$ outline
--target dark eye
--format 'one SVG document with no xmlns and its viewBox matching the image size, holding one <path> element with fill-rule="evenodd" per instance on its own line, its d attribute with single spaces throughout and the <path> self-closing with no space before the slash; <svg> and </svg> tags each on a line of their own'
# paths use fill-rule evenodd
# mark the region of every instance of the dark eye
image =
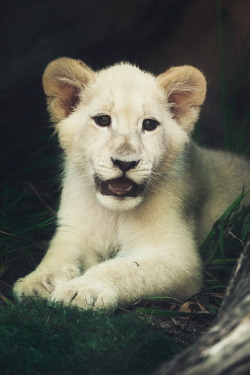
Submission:
<svg viewBox="0 0 250 375">
<path fill-rule="evenodd" d="M 100 115 L 98 116 L 94 116 L 93 119 L 98 126 L 105 127 L 109 126 L 111 123 L 111 117 L 107 115 Z"/>
<path fill-rule="evenodd" d="M 142 126 L 143 130 L 150 131 L 152 131 L 156 129 L 159 124 L 160 123 L 156 120 L 152 119 L 146 119 L 144 120 L 143 121 Z"/>
</svg>

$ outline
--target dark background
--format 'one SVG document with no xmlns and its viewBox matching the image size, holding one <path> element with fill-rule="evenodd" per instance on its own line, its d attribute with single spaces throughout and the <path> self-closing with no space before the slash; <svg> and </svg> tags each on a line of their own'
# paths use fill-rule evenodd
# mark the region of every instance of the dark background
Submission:
<svg viewBox="0 0 250 375">
<path fill-rule="evenodd" d="M 48 62 L 61 56 L 65 56 L 82 59 L 95 70 L 121 60 L 126 60 L 137 64 L 142 68 L 157 74 L 174 65 L 192 64 L 202 70 L 208 80 L 208 93 L 199 124 L 198 138 L 202 144 L 233 149 L 243 153 L 249 143 L 249 106 L 250 79 L 249 63 L 250 0 L 78 0 L 21 0 L 11 0 L 1 5 L 1 86 L 0 91 L 1 121 L 1 152 L 15 142 L 22 142 L 22 131 L 16 140 L 12 137 L 18 123 L 30 128 L 48 126 L 48 118 L 46 114 L 46 106 L 41 84 L 41 77 Z M 18 167 L 18 159 L 22 158 L 21 151 L 16 151 L 14 158 Z M 225 140 L 225 128 L 231 135 Z M 30 136 L 26 129 L 25 138 Z M 239 141 L 235 144 L 235 134 Z"/>
</svg>

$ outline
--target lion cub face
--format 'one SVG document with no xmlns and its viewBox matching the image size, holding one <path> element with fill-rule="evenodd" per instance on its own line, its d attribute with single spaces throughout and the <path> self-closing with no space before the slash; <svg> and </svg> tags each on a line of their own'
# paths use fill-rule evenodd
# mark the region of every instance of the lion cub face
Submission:
<svg viewBox="0 0 250 375">
<path fill-rule="evenodd" d="M 199 113 L 199 105 L 203 102 L 205 95 L 205 80 L 203 76 L 197 69 L 190 67 L 173 68 L 157 77 L 145 72 L 129 64 L 116 65 L 96 73 L 80 61 L 65 58 L 61 58 L 49 64 L 44 74 L 43 80 L 45 92 L 48 98 L 48 105 L 52 118 L 56 123 L 61 145 L 66 153 L 66 160 L 83 176 L 101 204 L 113 210 L 126 210 L 134 208 L 143 200 L 144 195 L 153 193 L 154 187 L 166 177 L 171 166 L 182 151 Z"/>
<path fill-rule="evenodd" d="M 99 200 L 104 206 L 116 210 L 131 209 L 141 202 L 146 190 L 154 181 L 156 173 L 160 173 L 160 165 L 163 161 L 167 150 L 167 123 L 172 123 L 170 113 L 166 109 L 165 99 L 153 76 L 143 73 L 138 69 L 129 65 L 118 65 L 97 74 L 90 87 L 86 88 L 74 113 L 62 122 L 59 132 L 64 145 L 63 138 L 71 139 L 70 147 L 65 143 L 64 150 L 88 179 Z"/>
</svg>

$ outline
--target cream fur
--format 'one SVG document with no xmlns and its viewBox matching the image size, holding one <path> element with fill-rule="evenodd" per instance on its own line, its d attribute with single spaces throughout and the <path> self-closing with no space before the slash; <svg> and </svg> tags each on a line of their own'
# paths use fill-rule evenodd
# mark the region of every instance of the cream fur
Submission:
<svg viewBox="0 0 250 375">
<path fill-rule="evenodd" d="M 95 73 L 82 62 L 65 57 L 51 62 L 45 71 L 43 79 L 44 89 L 48 99 L 48 108 L 57 130 L 61 146 L 65 154 L 65 168 L 57 231 L 43 260 L 34 272 L 16 282 L 13 292 L 19 300 L 34 295 L 87 309 L 114 309 L 118 306 L 128 305 L 144 297 L 166 295 L 183 300 L 200 291 L 202 276 L 202 266 L 198 251 L 198 245 L 204 239 L 214 222 L 242 191 L 243 187 L 250 188 L 249 162 L 240 157 L 225 153 L 202 149 L 192 142 L 190 135 L 206 94 L 206 80 L 199 70 L 189 66 L 175 67 L 156 77 L 128 64 L 119 64 Z M 95 176 L 104 181 L 122 176 L 122 172 L 111 160 L 139 161 L 136 166 L 126 172 L 126 176 L 139 185 L 144 184 L 146 188 L 136 197 L 119 197 L 101 194 L 95 184 Z M 110 115 L 112 124 L 102 128 L 92 118 L 98 115 Z M 156 119 L 160 125 L 151 131 L 142 130 L 143 119 Z"/>
</svg>

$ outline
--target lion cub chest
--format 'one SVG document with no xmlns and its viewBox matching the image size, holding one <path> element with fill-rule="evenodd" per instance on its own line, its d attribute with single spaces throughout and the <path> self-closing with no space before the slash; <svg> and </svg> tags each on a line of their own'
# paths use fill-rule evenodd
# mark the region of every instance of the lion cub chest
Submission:
<svg viewBox="0 0 250 375">
<path fill-rule="evenodd" d="M 85 248 L 86 238 L 90 244 L 87 249 L 91 248 L 93 253 L 97 255 L 98 261 L 108 260 L 117 256 L 123 251 L 129 247 L 136 235 L 137 230 L 132 219 L 127 215 L 123 213 L 118 214 L 110 212 L 107 213 L 105 209 L 100 213 L 99 211 L 98 215 L 93 215 L 92 218 L 88 219 L 88 227 L 84 226 L 82 237 L 83 244 L 82 248 Z"/>
</svg>

